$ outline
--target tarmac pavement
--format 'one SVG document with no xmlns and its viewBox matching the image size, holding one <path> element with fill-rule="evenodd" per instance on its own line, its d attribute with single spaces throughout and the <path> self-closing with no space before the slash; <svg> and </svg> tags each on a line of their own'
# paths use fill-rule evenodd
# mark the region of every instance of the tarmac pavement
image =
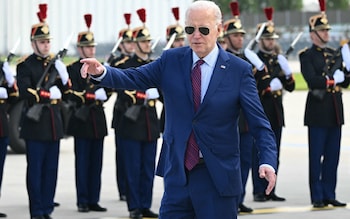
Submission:
<svg viewBox="0 0 350 219">
<path fill-rule="evenodd" d="M 284 97 L 284 105 L 286 121 L 286 126 L 283 130 L 282 137 L 280 164 L 276 193 L 288 200 L 284 202 L 276 202 L 270 201 L 261 203 L 253 202 L 251 177 L 249 179 L 246 191 L 247 192 L 245 204 L 254 208 L 253 214 L 240 215 L 239 219 L 293 219 L 297 218 L 310 219 L 328 219 L 332 218 L 343 219 L 350 218 L 350 206 L 343 208 L 336 208 L 330 207 L 323 210 L 314 210 L 311 205 L 309 196 L 308 179 L 307 129 L 303 125 L 303 121 L 306 91 L 297 91 L 292 93 L 286 93 Z M 102 188 L 100 202 L 101 206 L 108 208 L 108 212 L 97 212 L 81 213 L 77 212 L 75 187 L 74 164 L 73 139 L 68 138 L 61 141 L 58 182 L 55 201 L 60 203 L 51 216 L 56 219 L 113 219 L 128 218 L 126 203 L 119 200 L 117 189 L 115 173 L 115 156 L 114 131 L 110 129 L 109 134 L 105 139 L 104 158 L 102 178 Z M 29 219 L 28 200 L 25 183 L 26 165 L 25 154 L 13 154 L 10 150 L 6 159 L 2 186 L 1 190 L 0 211 L 6 213 L 9 219 Z M 342 146 L 338 174 L 337 199 L 350 204 L 350 102 L 350 91 L 345 91 L 343 96 L 345 112 L 345 124 L 343 128 Z M 161 177 L 155 177 L 154 192 L 152 210 L 158 212 L 163 189 L 163 185 Z M 106 104 L 106 112 L 109 128 L 111 120 L 115 95 Z M 158 144 L 161 145 L 161 139 Z"/>
</svg>

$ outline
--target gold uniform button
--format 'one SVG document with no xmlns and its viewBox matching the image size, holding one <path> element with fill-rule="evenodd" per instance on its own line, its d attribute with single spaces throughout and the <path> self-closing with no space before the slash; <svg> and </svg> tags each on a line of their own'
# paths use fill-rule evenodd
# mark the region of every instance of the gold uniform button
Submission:
<svg viewBox="0 0 350 219">
<path fill-rule="evenodd" d="M 155 105 L 155 101 L 154 100 L 150 100 L 148 103 L 150 107 L 154 107 Z"/>
</svg>

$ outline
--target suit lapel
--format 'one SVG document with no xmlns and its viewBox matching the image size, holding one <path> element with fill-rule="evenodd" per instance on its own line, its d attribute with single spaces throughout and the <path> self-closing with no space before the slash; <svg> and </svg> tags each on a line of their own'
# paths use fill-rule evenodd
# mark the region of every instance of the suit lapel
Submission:
<svg viewBox="0 0 350 219">
<path fill-rule="evenodd" d="M 186 92 L 190 102 L 193 104 L 192 86 L 191 82 L 191 78 L 192 60 L 192 51 L 190 48 L 184 55 L 180 61 L 181 65 L 181 69 L 183 73 L 185 89 L 188 91 Z"/>
<path fill-rule="evenodd" d="M 205 107 L 206 102 L 213 96 L 220 83 L 225 77 L 228 72 L 227 70 L 229 66 L 228 60 L 229 58 L 225 52 L 224 50 L 220 49 L 219 51 L 219 55 L 215 66 L 213 70 L 213 72 L 211 80 L 210 80 L 208 88 L 203 100 L 202 104 L 200 106 L 198 111 L 202 110 L 200 109 L 204 107 Z"/>
</svg>

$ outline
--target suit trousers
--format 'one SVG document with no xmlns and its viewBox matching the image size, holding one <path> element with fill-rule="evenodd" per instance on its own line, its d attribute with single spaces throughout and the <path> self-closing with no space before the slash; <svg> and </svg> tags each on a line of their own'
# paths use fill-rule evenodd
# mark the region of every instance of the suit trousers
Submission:
<svg viewBox="0 0 350 219">
<path fill-rule="evenodd" d="M 311 202 L 336 199 L 335 192 L 337 180 L 337 171 L 339 160 L 340 153 L 341 131 L 341 126 L 337 126 L 333 127 L 308 127 L 309 143 L 309 182 L 311 197 Z"/>
<path fill-rule="evenodd" d="M 44 215 L 45 214 L 49 215 L 53 212 L 54 208 L 54 199 L 57 182 L 58 161 L 59 157 L 59 141 L 44 141 L 26 140 L 26 149 L 27 167 L 26 182 L 29 199 L 29 203 L 30 213 L 31 217 Z"/>
<path fill-rule="evenodd" d="M 187 184 L 181 186 L 165 185 L 163 197 L 161 203 L 159 219 L 177 218 L 188 219 L 211 219 L 215 218 L 236 219 L 237 217 L 238 201 L 241 196 L 220 196 L 213 183 L 205 163 L 196 165 L 191 171 L 187 172 Z"/>
<path fill-rule="evenodd" d="M 92 139 L 74 137 L 75 149 L 75 167 L 76 183 L 77 201 L 77 205 L 84 204 L 97 204 L 100 198 L 101 184 L 101 177 L 103 154 L 103 138 L 99 139 Z"/>
</svg>

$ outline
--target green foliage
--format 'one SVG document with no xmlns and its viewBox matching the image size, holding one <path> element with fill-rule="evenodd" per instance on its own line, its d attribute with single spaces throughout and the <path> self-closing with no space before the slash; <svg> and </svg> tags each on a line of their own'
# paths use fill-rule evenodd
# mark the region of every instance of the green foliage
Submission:
<svg viewBox="0 0 350 219">
<path fill-rule="evenodd" d="M 301 73 L 294 73 L 293 76 L 295 80 L 295 86 L 296 84 L 295 90 L 307 90 L 308 88 L 306 82 L 303 77 Z"/>
<path fill-rule="evenodd" d="M 342 9 L 340 10 L 348 9 L 349 7 L 349 0 L 327 0 L 326 3 L 326 9 Z"/>
</svg>

